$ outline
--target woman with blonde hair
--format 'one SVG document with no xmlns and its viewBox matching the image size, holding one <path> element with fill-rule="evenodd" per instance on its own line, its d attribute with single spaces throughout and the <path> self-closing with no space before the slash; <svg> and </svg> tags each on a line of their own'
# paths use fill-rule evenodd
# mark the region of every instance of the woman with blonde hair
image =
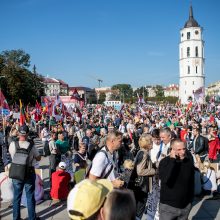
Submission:
<svg viewBox="0 0 220 220">
<path fill-rule="evenodd" d="M 136 216 L 141 219 L 145 209 L 148 195 L 149 194 L 147 193 L 152 191 L 152 178 L 155 174 L 156 172 L 155 168 L 152 167 L 152 162 L 149 155 L 150 151 L 151 150 L 153 145 L 152 136 L 149 134 L 144 133 L 146 134 L 142 134 L 139 140 L 139 145 L 140 149 L 137 154 L 135 159 L 134 170 L 131 176 L 131 180 L 129 185 L 128 188 L 132 189 L 134 192 L 135 197 L 136 201 Z"/>
</svg>

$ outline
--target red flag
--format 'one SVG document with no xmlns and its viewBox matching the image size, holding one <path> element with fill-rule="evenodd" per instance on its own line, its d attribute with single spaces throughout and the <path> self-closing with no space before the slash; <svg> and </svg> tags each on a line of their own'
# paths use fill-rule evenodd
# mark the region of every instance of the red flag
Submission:
<svg viewBox="0 0 220 220">
<path fill-rule="evenodd" d="M 37 122 L 41 119 L 41 115 L 42 111 L 41 110 L 41 105 L 37 102 L 39 101 L 36 101 L 35 108 L 36 109 L 35 114 L 35 121 Z"/>
<path fill-rule="evenodd" d="M 193 104 L 191 100 L 190 102 L 187 106 L 187 111 L 189 111 L 191 109 Z"/>
<path fill-rule="evenodd" d="M 75 88 L 71 97 L 71 99 L 76 99 L 74 100 L 80 101 L 81 100 L 80 96 L 77 91 L 76 88 Z"/>
<path fill-rule="evenodd" d="M 1 90 L 0 91 L 0 108 L 4 109 L 8 109 L 9 111 L 9 107 L 6 99 L 5 98 L 5 97 Z"/>
</svg>

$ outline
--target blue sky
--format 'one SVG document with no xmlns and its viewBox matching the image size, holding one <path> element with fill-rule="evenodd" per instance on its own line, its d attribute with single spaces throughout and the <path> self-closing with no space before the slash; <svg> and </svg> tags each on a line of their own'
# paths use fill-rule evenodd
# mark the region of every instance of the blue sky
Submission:
<svg viewBox="0 0 220 220">
<path fill-rule="evenodd" d="M 0 0 L 0 19 L 1 23 L 0 40 L 0 50 L 22 49 L 31 55 L 31 69 L 36 65 L 38 73 L 65 80 L 70 86 L 85 86 L 98 87 L 97 77 L 103 80 L 102 86 L 109 86 L 119 83 L 128 83 L 135 87 L 146 85 L 158 84 L 167 85 L 171 83 L 178 83 L 179 72 L 178 59 L 179 32 L 188 19 L 190 0 Z M 205 55 L 206 61 L 205 65 L 206 85 L 220 79 L 220 0 L 192 0 L 194 17 L 204 29 L 203 35 L 205 42 Z"/>
</svg>

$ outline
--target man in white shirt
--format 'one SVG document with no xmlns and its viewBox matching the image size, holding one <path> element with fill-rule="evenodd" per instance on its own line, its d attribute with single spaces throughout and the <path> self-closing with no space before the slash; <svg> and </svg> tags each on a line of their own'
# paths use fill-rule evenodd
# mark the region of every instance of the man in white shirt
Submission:
<svg viewBox="0 0 220 220">
<path fill-rule="evenodd" d="M 163 158 L 167 156 L 170 152 L 170 148 L 171 136 L 171 131 L 169 127 L 165 127 L 165 128 L 160 129 L 160 138 L 162 143 L 161 143 L 159 152 L 158 153 L 157 157 L 159 161 Z"/>
<path fill-rule="evenodd" d="M 117 167 L 115 159 L 115 153 L 113 153 L 121 147 L 122 139 L 122 133 L 121 133 L 117 131 L 116 132 L 112 132 L 108 133 L 106 140 L 106 147 L 102 148 L 102 150 L 97 153 L 94 158 L 92 162 L 92 166 L 90 171 L 89 174 L 89 178 L 90 180 L 94 180 L 104 178 L 106 178 L 110 180 L 115 188 L 119 188 L 123 186 L 124 182 L 118 179 L 117 178 Z"/>
</svg>

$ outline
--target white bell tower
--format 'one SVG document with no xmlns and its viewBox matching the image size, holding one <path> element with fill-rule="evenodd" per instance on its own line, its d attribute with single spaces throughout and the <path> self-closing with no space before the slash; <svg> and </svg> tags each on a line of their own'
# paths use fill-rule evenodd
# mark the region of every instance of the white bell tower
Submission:
<svg viewBox="0 0 220 220">
<path fill-rule="evenodd" d="M 179 97 L 182 104 L 187 104 L 190 99 L 194 101 L 194 92 L 202 87 L 204 89 L 205 85 L 204 62 L 205 61 L 204 56 L 204 42 L 202 38 L 202 33 L 203 29 L 199 26 L 198 22 L 194 19 L 192 6 L 190 6 L 189 17 L 188 21 L 185 24 L 184 28 L 180 32 L 179 55 L 179 71 L 180 75 L 179 88 Z"/>
</svg>

